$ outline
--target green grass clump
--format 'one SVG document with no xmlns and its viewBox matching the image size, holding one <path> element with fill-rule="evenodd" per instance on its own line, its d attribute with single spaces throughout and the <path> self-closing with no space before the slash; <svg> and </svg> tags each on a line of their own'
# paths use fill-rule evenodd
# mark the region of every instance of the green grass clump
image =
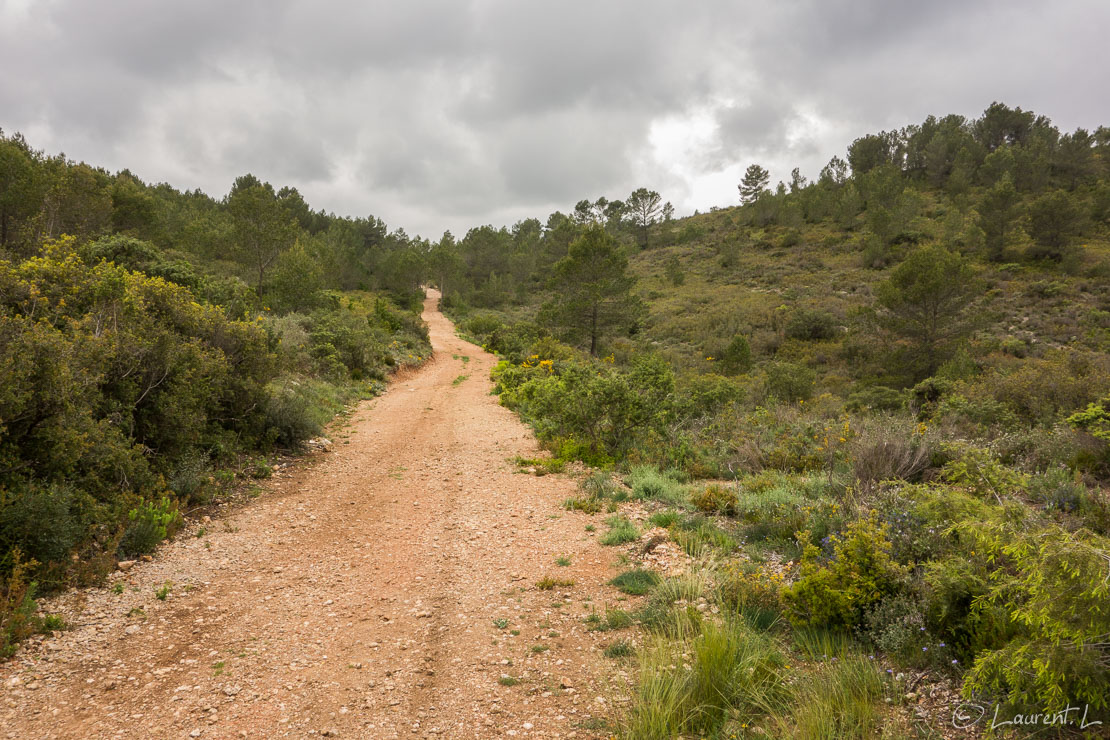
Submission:
<svg viewBox="0 0 1110 740">
<path fill-rule="evenodd" d="M 650 465 L 637 465 L 632 467 L 626 478 L 626 482 L 632 490 L 633 498 L 658 500 L 676 506 L 685 505 L 686 501 L 684 486 L 673 477 Z"/>
<path fill-rule="evenodd" d="M 686 693 L 684 682 L 672 663 L 667 662 L 671 655 L 666 645 L 655 645 L 641 657 L 639 679 L 630 712 L 623 720 L 620 735 L 628 740 L 670 740 L 680 735 L 684 721 Z"/>
<path fill-rule="evenodd" d="M 68 624 L 63 616 L 58 614 L 51 614 L 47 613 L 42 617 L 41 626 L 41 631 L 46 632 L 61 631 L 68 629 Z"/>
<path fill-rule="evenodd" d="M 688 573 L 667 578 L 661 581 L 655 590 L 654 599 L 667 604 L 672 604 L 678 601 L 683 601 L 692 603 L 701 600 L 708 593 L 708 581 L 706 576 L 699 572 L 697 573 Z"/>
<path fill-rule="evenodd" d="M 634 649 L 630 641 L 622 639 L 616 641 L 605 648 L 604 653 L 606 657 L 614 659 L 628 657 L 634 654 Z"/>
<path fill-rule="evenodd" d="M 590 613 L 585 620 L 589 631 L 596 631 L 603 632 L 624 629 L 633 625 L 634 621 L 632 615 L 625 611 L 620 609 L 606 609 L 604 617 L 596 611 Z"/>
<path fill-rule="evenodd" d="M 605 506 L 605 502 L 598 498 L 590 496 L 577 496 L 566 499 L 563 503 L 563 508 L 568 511 L 580 511 L 591 515 L 601 512 Z"/>
<path fill-rule="evenodd" d="M 631 595 L 643 595 L 652 590 L 662 580 L 655 572 L 643 569 L 634 569 L 625 572 L 612 579 L 609 583 L 624 593 Z"/>
<path fill-rule="evenodd" d="M 610 528 L 608 532 L 600 538 L 601 545 L 612 546 L 624 544 L 637 540 L 639 536 L 639 532 L 635 525 L 627 518 L 619 515 L 608 518 L 607 523 Z"/>
<path fill-rule="evenodd" d="M 701 515 L 691 515 L 680 520 L 672 530 L 671 535 L 675 542 L 681 546 L 686 553 L 692 557 L 697 558 L 715 554 L 726 555 L 733 553 L 740 547 L 736 537 L 711 519 Z"/>
<path fill-rule="evenodd" d="M 786 659 L 773 640 L 752 630 L 739 620 L 719 624 L 706 621 L 697 635 L 686 634 L 675 640 L 655 638 L 642 654 L 639 685 L 622 733 L 627 738 L 671 738 L 685 735 L 714 736 L 730 717 L 756 718 L 781 705 L 788 691 L 784 678 Z"/>
<path fill-rule="evenodd" d="M 874 662 L 860 656 L 855 656 L 827 664 L 811 673 L 803 674 L 793 686 L 788 710 L 778 712 L 770 719 L 779 736 L 826 738 L 866 738 L 874 736 L 879 720 L 878 703 L 886 690 L 886 679 Z"/>
<path fill-rule="evenodd" d="M 653 513 L 649 519 L 649 523 L 655 527 L 670 528 L 681 520 L 683 515 L 675 510 L 670 510 Z"/>
<path fill-rule="evenodd" d="M 546 576 L 536 583 L 536 587 L 541 590 L 551 590 L 557 588 L 567 588 L 575 586 L 575 581 L 570 579 L 560 579 L 549 576 Z"/>
<path fill-rule="evenodd" d="M 580 494 L 566 500 L 563 505 L 564 509 L 582 511 L 589 514 L 594 514 L 606 509 L 610 511 L 616 511 L 616 503 L 628 500 L 628 494 L 626 490 L 614 481 L 608 473 L 598 471 L 585 478 L 579 485 Z"/>
<path fill-rule="evenodd" d="M 534 474 L 541 477 L 548 474 L 556 474 L 561 473 L 565 470 L 566 461 L 560 458 L 526 458 L 518 456 L 514 458 L 513 462 L 520 468 L 530 468 L 534 469 Z"/>
<path fill-rule="evenodd" d="M 811 661 L 822 661 L 841 660 L 849 656 L 855 646 L 851 636 L 843 632 L 818 628 L 795 628 L 792 633 L 794 649 L 804 658 Z"/>
<path fill-rule="evenodd" d="M 709 583 L 704 573 L 699 571 L 665 579 L 656 586 L 648 602 L 637 613 L 637 619 L 646 629 L 660 634 L 679 635 L 699 631 L 703 616 L 695 605 L 709 594 Z"/>
<path fill-rule="evenodd" d="M 626 611 L 619 609 L 606 609 L 606 623 L 609 630 L 617 630 L 629 627 L 634 623 L 632 616 Z"/>
</svg>

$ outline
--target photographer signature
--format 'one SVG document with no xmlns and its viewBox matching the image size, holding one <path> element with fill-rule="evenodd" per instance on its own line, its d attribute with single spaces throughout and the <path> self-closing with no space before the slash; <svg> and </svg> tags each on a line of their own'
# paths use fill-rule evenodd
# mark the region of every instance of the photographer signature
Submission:
<svg viewBox="0 0 1110 740">
<path fill-rule="evenodd" d="M 1023 714 L 1015 714 L 1011 717 L 999 717 L 1000 707 L 996 703 L 990 725 L 991 730 L 1006 726 L 1076 726 L 1081 730 L 1096 726 L 1102 725 L 1101 721 L 1089 719 L 1089 704 L 1081 707 L 1069 705 L 1060 711 Z M 952 722 L 957 729 L 967 729 L 979 723 L 987 714 L 986 707 L 972 703 L 962 703 L 953 711 Z"/>
</svg>

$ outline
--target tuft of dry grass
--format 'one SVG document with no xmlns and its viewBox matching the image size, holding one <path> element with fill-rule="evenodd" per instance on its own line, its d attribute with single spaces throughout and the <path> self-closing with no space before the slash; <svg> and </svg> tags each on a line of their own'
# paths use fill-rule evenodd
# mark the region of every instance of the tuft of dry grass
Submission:
<svg viewBox="0 0 1110 740">
<path fill-rule="evenodd" d="M 854 476 L 860 491 L 869 491 L 879 482 L 892 479 L 911 480 L 922 473 L 928 466 L 933 453 L 922 429 L 911 420 L 892 417 L 881 417 L 871 420 L 862 428 L 853 442 L 851 456 Z"/>
</svg>

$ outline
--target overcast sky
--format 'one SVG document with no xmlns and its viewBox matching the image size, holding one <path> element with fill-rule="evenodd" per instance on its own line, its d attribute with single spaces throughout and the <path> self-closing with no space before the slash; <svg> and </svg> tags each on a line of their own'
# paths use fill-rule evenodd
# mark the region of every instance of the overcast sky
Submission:
<svg viewBox="0 0 1110 740">
<path fill-rule="evenodd" d="M 1044 113 L 1065 130 L 1109 124 L 1110 3 L 1105 0 L 927 0 L 628 1 L 412 0 L 389 2 L 321 0 L 97 0 L 0 0 L 0 129 L 23 132 L 35 147 L 115 170 L 128 168 L 142 178 L 223 197 L 237 175 L 250 172 L 277 185 L 295 185 L 312 206 L 345 215 L 376 215 L 394 227 L 436 239 L 448 227 L 460 237 L 471 226 L 570 210 L 580 198 L 622 198 L 639 185 L 658 190 L 682 213 L 737 202 L 736 185 L 746 165 L 759 161 L 781 180 L 797 165 L 810 177 L 859 135 L 953 112 L 975 117 L 994 100 Z"/>
</svg>

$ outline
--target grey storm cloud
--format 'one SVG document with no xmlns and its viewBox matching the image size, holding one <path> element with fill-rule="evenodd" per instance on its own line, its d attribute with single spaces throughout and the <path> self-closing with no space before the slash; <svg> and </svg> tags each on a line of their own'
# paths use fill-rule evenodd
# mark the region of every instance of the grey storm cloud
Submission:
<svg viewBox="0 0 1110 740">
<path fill-rule="evenodd" d="M 356 2 L 289 0 L 87 3 L 76 0 L 0 0 L 0 128 L 22 132 L 38 147 L 112 169 L 128 168 L 141 177 L 221 196 L 244 171 L 300 190 L 314 207 L 347 215 L 379 215 L 391 225 L 428 236 L 568 209 L 580 198 L 622 197 L 642 184 L 659 190 L 683 211 L 735 202 L 735 183 L 746 164 L 757 160 L 783 180 L 794 165 L 811 175 L 858 135 L 952 112 L 974 117 L 995 99 L 1039 111 L 1066 129 L 1110 123 L 1110 100 L 1102 92 L 1102 71 L 1110 67 L 1110 53 L 1100 37 L 1110 21 L 1110 6 L 1100 0 L 1007 0 L 912 2 L 893 0 L 800 0 L 758 3 L 709 0 L 682 4 L 660 0 L 544 3 L 519 0 Z"/>
</svg>

